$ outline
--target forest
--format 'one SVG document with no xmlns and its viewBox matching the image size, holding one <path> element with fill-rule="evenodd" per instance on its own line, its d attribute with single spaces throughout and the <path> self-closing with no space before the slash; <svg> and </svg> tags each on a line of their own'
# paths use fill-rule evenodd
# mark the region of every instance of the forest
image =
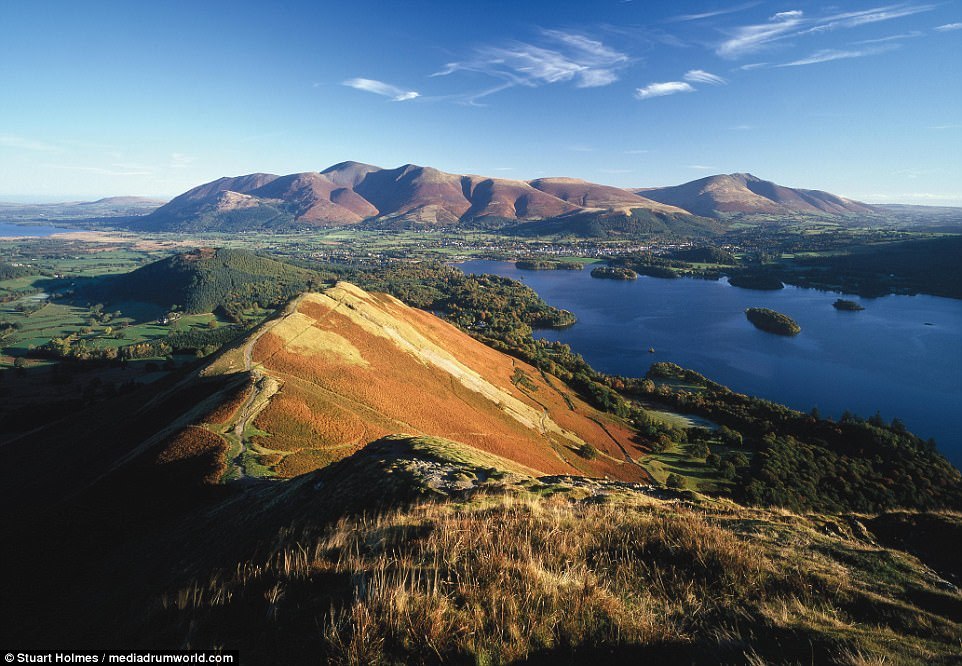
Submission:
<svg viewBox="0 0 962 666">
<path fill-rule="evenodd" d="M 603 266 L 592 269 L 591 273 L 591 277 L 600 279 L 621 280 L 634 280 L 638 277 L 636 272 L 628 268 L 608 266 Z"/>
<path fill-rule="evenodd" d="M 689 413 L 698 414 L 741 434 L 741 446 L 755 453 L 750 465 L 739 471 L 734 498 L 750 504 L 784 506 L 794 510 L 855 511 L 877 511 L 900 506 L 922 508 L 962 508 L 962 475 L 936 450 L 934 441 L 924 441 L 908 431 L 897 418 L 886 424 L 878 414 L 866 420 L 847 413 L 837 421 L 821 418 L 816 409 L 806 414 L 769 401 L 734 392 L 694 372 L 670 363 L 655 363 L 644 380 L 622 379 L 626 394 L 651 397 Z"/>
<path fill-rule="evenodd" d="M 522 259 L 515 262 L 516 268 L 523 270 L 581 270 L 585 267 L 582 263 L 574 261 L 559 261 L 535 259 Z"/>
<path fill-rule="evenodd" d="M 77 284 L 76 298 L 109 303 L 120 301 L 146 301 L 171 310 L 178 310 L 188 313 L 213 312 L 221 308 L 230 318 L 256 304 L 265 307 L 276 307 L 303 291 L 316 288 L 330 280 L 331 275 L 323 275 L 244 250 L 206 248 L 176 255 L 144 266 L 128 274 L 103 276 Z"/>
<path fill-rule="evenodd" d="M 790 317 L 782 313 L 766 308 L 761 308 L 754 307 L 746 309 L 745 313 L 747 318 L 755 327 L 768 332 L 780 335 L 791 336 L 796 335 L 801 332 L 801 327 Z"/>
<path fill-rule="evenodd" d="M 962 254 L 962 235 L 947 235 L 942 237 L 891 241 L 871 242 L 839 238 L 820 251 L 814 240 L 799 247 L 790 259 L 773 260 L 749 266 L 731 276 L 730 284 L 756 289 L 781 288 L 781 282 L 799 286 L 855 294 L 865 297 L 877 297 L 892 293 L 905 294 L 923 293 L 951 298 L 962 298 L 962 263 L 958 259 Z M 788 252 L 795 250 L 789 243 L 791 238 L 780 244 L 782 250 Z"/>
</svg>

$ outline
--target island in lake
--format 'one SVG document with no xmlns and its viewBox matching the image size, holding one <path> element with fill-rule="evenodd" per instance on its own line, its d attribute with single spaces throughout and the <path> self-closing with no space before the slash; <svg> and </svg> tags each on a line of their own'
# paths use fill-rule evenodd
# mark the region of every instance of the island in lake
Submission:
<svg viewBox="0 0 962 666">
<path fill-rule="evenodd" d="M 784 284 L 778 277 L 768 274 L 756 272 L 743 272 L 730 275 L 728 281 L 730 285 L 742 288 L 748 289 L 772 291 L 779 290 L 784 288 Z"/>
<path fill-rule="evenodd" d="M 861 311 L 866 309 L 858 303 L 854 301 L 843 299 L 837 299 L 833 304 L 834 308 L 841 311 Z"/>
<path fill-rule="evenodd" d="M 638 276 L 636 272 L 628 268 L 618 267 L 605 266 L 594 268 L 591 272 L 591 277 L 601 279 L 624 280 L 635 280 Z"/>
<path fill-rule="evenodd" d="M 767 308 L 749 308 L 745 310 L 746 316 L 750 322 L 758 328 L 767 332 L 782 335 L 790 336 L 797 335 L 801 330 L 800 326 L 789 316 Z"/>
<path fill-rule="evenodd" d="M 563 261 L 524 259 L 515 262 L 515 267 L 521 270 L 582 270 L 584 266 L 582 263 L 571 261 Z"/>
</svg>

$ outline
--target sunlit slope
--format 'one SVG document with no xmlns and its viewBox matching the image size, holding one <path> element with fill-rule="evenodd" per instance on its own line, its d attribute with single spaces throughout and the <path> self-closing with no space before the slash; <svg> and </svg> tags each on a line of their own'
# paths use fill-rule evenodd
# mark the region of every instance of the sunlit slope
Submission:
<svg viewBox="0 0 962 666">
<path fill-rule="evenodd" d="M 322 293 L 308 293 L 258 337 L 251 353 L 255 369 L 278 381 L 281 387 L 253 422 L 258 432 L 252 441 L 261 463 L 279 476 L 295 476 L 350 455 L 371 441 L 392 433 L 439 436 L 501 456 L 538 472 L 580 474 L 638 480 L 645 474 L 630 458 L 639 454 L 629 427 L 591 408 L 556 378 L 543 376 L 536 368 L 489 348 L 431 314 L 407 306 L 391 296 L 368 293 L 343 281 Z"/>
</svg>

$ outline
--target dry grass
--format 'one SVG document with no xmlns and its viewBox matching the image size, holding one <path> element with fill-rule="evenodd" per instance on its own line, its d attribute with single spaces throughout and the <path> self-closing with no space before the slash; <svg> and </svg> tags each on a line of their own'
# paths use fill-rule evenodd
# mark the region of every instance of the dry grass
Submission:
<svg viewBox="0 0 962 666">
<path fill-rule="evenodd" d="M 342 283 L 322 294 L 309 294 L 255 344 L 254 358 L 263 370 L 283 383 L 283 389 L 256 419 L 256 426 L 272 435 L 258 444 L 276 451 L 325 453 L 315 459 L 337 459 L 353 452 L 362 443 L 393 432 L 421 433 L 457 440 L 548 474 L 576 473 L 638 481 L 647 478 L 641 467 L 624 461 L 625 450 L 636 452 L 630 429 L 586 405 L 558 380 L 558 389 L 548 384 L 537 370 L 485 346 L 433 316 L 386 297 L 368 294 Z M 587 441 L 604 454 L 586 462 L 575 450 Z M 530 378 L 530 387 L 523 390 L 510 382 L 517 369 Z M 309 456 L 301 456 L 299 463 L 285 468 L 308 471 Z"/>
<path fill-rule="evenodd" d="M 274 469 L 277 476 L 287 478 L 298 476 L 325 467 L 349 454 L 354 453 L 354 449 L 328 451 L 316 449 L 300 451 L 284 456 L 282 460 L 273 464 L 277 465 Z M 274 456 L 261 456 L 260 459 L 263 465 L 274 460 Z"/>
<path fill-rule="evenodd" d="M 189 426 L 172 437 L 156 457 L 155 461 L 161 468 L 175 471 L 189 481 L 200 479 L 207 484 L 217 483 L 226 470 L 225 457 L 229 447 L 226 441 L 218 435 L 198 426 Z"/>
<path fill-rule="evenodd" d="M 808 567 L 804 555 L 786 560 L 777 546 L 734 533 L 726 515 L 708 516 L 695 510 L 652 505 L 569 503 L 509 495 L 467 505 L 425 504 L 372 517 L 344 519 L 317 534 L 301 530 L 280 535 L 287 545 L 259 564 L 244 563 L 231 575 L 169 595 L 165 601 L 168 620 L 175 619 L 199 642 L 232 640 L 219 633 L 229 617 L 238 639 L 253 646 L 301 639 L 299 657 L 351 664 L 454 661 L 505 663 L 527 659 L 591 654 L 592 649 L 636 657 L 658 655 L 671 661 L 709 653 L 727 663 L 939 663 L 959 656 L 958 625 L 913 608 L 894 623 L 878 618 L 863 622 L 843 609 L 861 592 L 852 577 L 827 575 L 822 567 Z M 308 640 L 285 633 L 304 626 L 317 627 Z"/>
<path fill-rule="evenodd" d="M 232 392 L 226 401 L 222 403 L 204 417 L 203 421 L 207 423 L 223 425 L 228 423 L 235 415 L 238 409 L 244 404 L 251 394 L 251 387 L 250 383 L 244 383 Z"/>
</svg>

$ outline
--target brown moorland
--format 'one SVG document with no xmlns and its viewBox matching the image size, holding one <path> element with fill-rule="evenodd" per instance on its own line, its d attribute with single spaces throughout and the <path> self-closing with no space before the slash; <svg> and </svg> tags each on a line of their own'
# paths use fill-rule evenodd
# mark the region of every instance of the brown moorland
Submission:
<svg viewBox="0 0 962 666">
<path fill-rule="evenodd" d="M 635 481 L 647 478 L 644 471 L 633 461 L 641 452 L 628 425 L 587 405 L 562 381 L 480 343 L 452 325 L 384 294 L 371 294 L 343 281 L 322 293 L 309 293 L 257 339 L 252 352 L 256 369 L 281 382 L 281 389 L 255 419 L 255 448 L 267 453 L 260 460 L 279 476 L 294 476 L 353 454 L 369 442 L 392 433 L 445 437 L 503 457 L 545 474 L 581 474 Z M 601 454 L 588 459 L 577 452 L 587 442 Z"/>
</svg>

